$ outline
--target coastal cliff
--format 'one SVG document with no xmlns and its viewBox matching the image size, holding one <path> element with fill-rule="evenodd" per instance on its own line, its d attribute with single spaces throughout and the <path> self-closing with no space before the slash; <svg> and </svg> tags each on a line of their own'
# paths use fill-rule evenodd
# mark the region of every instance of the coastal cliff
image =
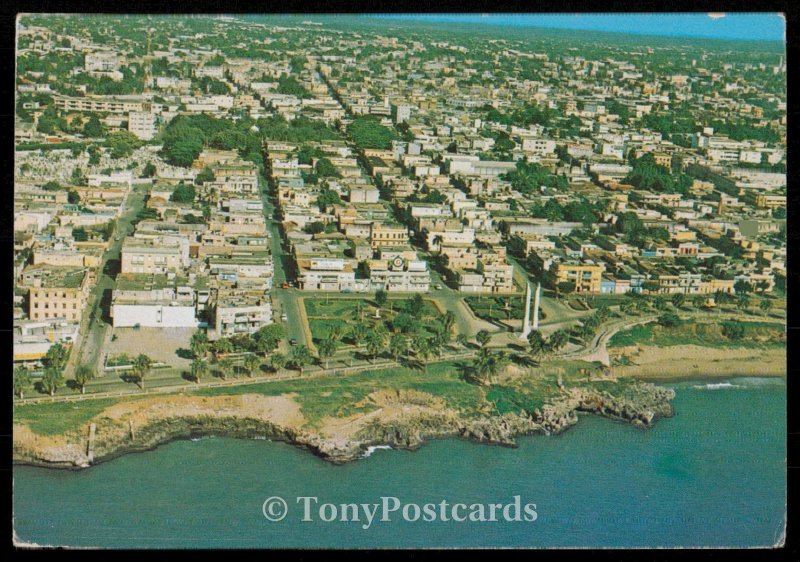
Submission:
<svg viewBox="0 0 800 562">
<path fill-rule="evenodd" d="M 151 399 L 107 409 L 92 420 L 96 427 L 96 438 L 92 444 L 93 460 L 89 456 L 88 432 L 83 428 L 52 436 L 40 436 L 23 425 L 14 425 L 14 462 L 60 468 L 82 468 L 131 452 L 149 450 L 169 441 L 207 435 L 283 441 L 302 447 L 333 463 L 346 463 L 363 457 L 370 447 L 381 446 L 414 450 L 433 438 L 459 437 L 486 443 L 514 446 L 516 436 L 539 434 L 548 435 L 558 433 L 578 423 L 578 412 L 588 412 L 648 428 L 660 418 L 672 415 L 671 401 L 674 397 L 673 390 L 635 381 L 618 393 L 583 387 L 563 389 L 558 398 L 532 411 L 507 412 L 503 414 L 480 414 L 460 412 L 446 407 L 437 397 L 418 391 L 379 391 L 371 394 L 367 401 L 373 409 L 368 412 L 341 418 L 327 419 L 321 424 L 309 427 L 291 396 L 266 396 L 248 395 L 218 397 L 175 396 L 169 404 Z"/>
</svg>

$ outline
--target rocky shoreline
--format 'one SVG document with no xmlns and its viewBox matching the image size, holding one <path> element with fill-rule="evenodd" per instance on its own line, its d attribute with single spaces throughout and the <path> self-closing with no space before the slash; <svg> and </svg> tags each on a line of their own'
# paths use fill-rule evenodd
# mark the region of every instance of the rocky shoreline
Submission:
<svg viewBox="0 0 800 562">
<path fill-rule="evenodd" d="M 404 408 L 403 413 L 386 420 L 378 418 L 348 434 L 331 436 L 320 432 L 249 416 L 224 415 L 169 415 L 146 420 L 134 429 L 121 421 L 102 417 L 96 420 L 98 436 L 93 445 L 93 461 L 88 456 L 88 437 L 76 431 L 64 435 L 60 441 L 37 436 L 25 428 L 30 435 L 19 436 L 19 428 L 15 427 L 13 458 L 14 463 L 54 468 L 76 469 L 85 468 L 129 453 L 150 450 L 170 441 L 208 435 L 281 441 L 303 448 L 332 463 L 341 464 L 363 458 L 371 446 L 389 446 L 398 449 L 416 450 L 432 438 L 458 437 L 485 443 L 514 447 L 518 436 L 535 434 L 550 435 L 559 433 L 578 423 L 578 412 L 592 413 L 645 428 L 653 425 L 658 419 L 672 415 L 673 390 L 642 382 L 636 382 L 627 386 L 622 396 L 590 388 L 573 388 L 564 390 L 561 398 L 532 412 L 507 413 L 502 415 L 467 416 L 443 409 Z"/>
</svg>

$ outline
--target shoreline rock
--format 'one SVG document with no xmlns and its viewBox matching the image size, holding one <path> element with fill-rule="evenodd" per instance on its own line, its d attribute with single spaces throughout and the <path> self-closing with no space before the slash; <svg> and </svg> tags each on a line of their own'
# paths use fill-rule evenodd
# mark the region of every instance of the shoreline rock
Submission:
<svg viewBox="0 0 800 562">
<path fill-rule="evenodd" d="M 38 450 L 34 447 L 14 444 L 13 460 L 15 464 L 77 470 L 108 461 L 128 453 L 148 451 L 171 441 L 209 435 L 282 441 L 307 450 L 330 463 L 342 464 L 363 458 L 370 447 L 389 446 L 395 449 L 416 450 L 432 439 L 458 437 L 482 443 L 516 447 L 516 437 L 523 435 L 551 435 L 560 433 L 578 423 L 578 412 L 586 412 L 648 428 L 658 420 L 674 414 L 670 402 L 675 396 L 674 390 L 643 382 L 633 382 L 619 396 L 603 391 L 585 388 L 565 389 L 563 397 L 532 412 L 509 413 L 475 418 L 443 412 L 439 415 L 414 415 L 384 423 L 374 421 L 347 438 L 330 438 L 310 431 L 283 427 L 269 421 L 248 417 L 189 415 L 156 419 L 138 427 L 133 442 L 129 433 L 111 422 L 99 423 L 94 463 L 89 464 L 84 440 L 74 432 L 67 434 L 75 440 L 61 446 Z"/>
</svg>

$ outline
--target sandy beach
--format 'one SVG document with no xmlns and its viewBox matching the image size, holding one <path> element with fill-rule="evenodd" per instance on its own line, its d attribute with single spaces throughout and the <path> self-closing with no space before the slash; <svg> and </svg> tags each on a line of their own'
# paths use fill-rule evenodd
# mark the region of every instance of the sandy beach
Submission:
<svg viewBox="0 0 800 562">
<path fill-rule="evenodd" d="M 721 378 L 728 378 L 738 376 L 771 376 L 786 377 L 786 348 L 755 349 L 749 348 L 717 348 L 689 345 L 662 347 L 639 345 L 609 350 L 612 357 L 627 355 L 633 364 L 628 366 L 614 366 L 613 371 L 616 376 L 627 376 L 647 380 L 663 380 Z"/>
</svg>

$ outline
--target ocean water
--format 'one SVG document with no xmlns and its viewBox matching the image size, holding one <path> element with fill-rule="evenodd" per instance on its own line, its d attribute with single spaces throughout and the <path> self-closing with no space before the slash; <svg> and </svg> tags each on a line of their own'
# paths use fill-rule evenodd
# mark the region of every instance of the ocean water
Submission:
<svg viewBox="0 0 800 562">
<path fill-rule="evenodd" d="M 288 444 L 218 438 L 171 442 L 153 451 L 129 455 L 77 472 L 18 466 L 14 468 L 14 529 L 19 541 L 52 545 L 144 548 L 411 547 L 578 547 L 765 546 L 780 542 L 784 525 L 786 478 L 786 391 L 782 379 L 731 379 L 730 386 L 697 382 L 676 384 L 675 415 L 646 430 L 588 415 L 563 435 L 523 437 L 515 450 L 454 439 L 433 441 L 415 452 L 375 449 L 367 459 L 336 467 Z M 499 510 L 496 521 L 444 521 L 436 510 L 437 521 L 405 521 L 401 508 L 388 514 L 388 521 L 380 521 L 383 497 L 396 497 L 401 505 L 450 503 L 481 504 L 504 504 L 512 503 L 520 495 L 520 504 L 535 503 L 536 521 L 504 521 Z M 323 504 L 379 504 L 377 515 L 366 530 L 366 517 L 361 510 L 358 521 L 342 521 L 339 506 L 332 522 L 333 507 L 318 509 Z M 276 495 L 285 499 L 288 511 L 283 521 L 271 522 L 264 515 L 264 501 Z M 310 497 L 309 521 L 303 521 L 304 507 L 299 497 Z"/>
</svg>

